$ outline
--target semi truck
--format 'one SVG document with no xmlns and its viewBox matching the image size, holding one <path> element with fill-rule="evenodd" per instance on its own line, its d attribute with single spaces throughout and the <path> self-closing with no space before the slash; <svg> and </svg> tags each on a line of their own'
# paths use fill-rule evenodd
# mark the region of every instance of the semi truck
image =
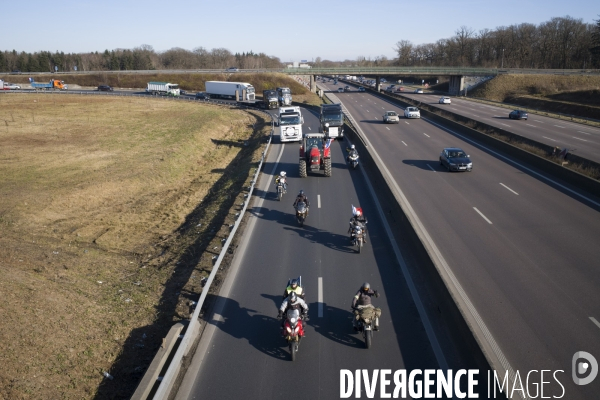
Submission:
<svg viewBox="0 0 600 400">
<path fill-rule="evenodd" d="M 301 141 L 303 136 L 302 130 L 303 118 L 301 112 L 300 107 L 296 106 L 292 106 L 288 107 L 283 107 L 279 108 L 279 115 L 278 122 L 280 133 L 280 142 L 297 141 Z"/>
<path fill-rule="evenodd" d="M 175 97 L 180 95 L 179 85 L 171 83 L 165 82 L 148 82 L 146 92 L 155 95 L 164 95 L 171 96 Z"/>
<path fill-rule="evenodd" d="M 255 88 L 250 83 L 242 82 L 212 81 L 205 82 L 206 92 L 212 96 L 217 97 L 235 99 L 239 101 L 246 101 L 255 102 Z"/>
<path fill-rule="evenodd" d="M 337 138 L 342 141 L 344 137 L 343 125 L 344 123 L 342 106 L 338 103 L 334 104 L 325 104 L 321 105 L 320 114 L 320 120 L 321 130 L 325 135 L 326 138 Z"/>
<path fill-rule="evenodd" d="M 264 90 L 263 93 L 263 108 L 268 109 L 274 109 L 278 107 L 278 98 L 277 91 L 275 90 Z"/>
<path fill-rule="evenodd" d="M 280 107 L 281 106 L 291 106 L 292 104 L 292 98 L 291 91 L 289 88 L 285 87 L 277 87 L 278 99 Z"/>
<path fill-rule="evenodd" d="M 68 89 L 68 85 L 63 82 L 65 81 L 63 81 L 52 79 L 48 82 L 50 83 L 39 83 L 35 82 L 33 78 L 30 78 L 30 83 L 32 88 L 36 90 L 52 90 L 56 89 L 61 90 L 66 90 Z"/>
</svg>

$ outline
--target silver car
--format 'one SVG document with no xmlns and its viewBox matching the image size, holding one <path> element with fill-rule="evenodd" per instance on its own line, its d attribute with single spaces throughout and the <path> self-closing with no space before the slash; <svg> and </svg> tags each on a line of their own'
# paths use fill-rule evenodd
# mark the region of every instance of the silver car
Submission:
<svg viewBox="0 0 600 400">
<path fill-rule="evenodd" d="M 416 107 L 408 107 L 404 110 L 404 114 L 405 118 L 421 118 L 419 109 Z"/>
<path fill-rule="evenodd" d="M 399 123 L 399 116 L 396 112 L 392 111 L 386 111 L 384 115 L 383 116 L 383 122 L 386 123 Z"/>
</svg>

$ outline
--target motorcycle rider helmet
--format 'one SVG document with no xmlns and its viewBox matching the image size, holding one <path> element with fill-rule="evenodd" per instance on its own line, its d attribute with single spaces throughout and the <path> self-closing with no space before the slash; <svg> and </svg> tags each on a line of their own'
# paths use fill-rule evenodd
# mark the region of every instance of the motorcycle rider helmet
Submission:
<svg viewBox="0 0 600 400">
<path fill-rule="evenodd" d="M 357 209 L 356 213 L 356 217 L 360 217 L 362 214 L 361 210 L 359 210 Z"/>
<path fill-rule="evenodd" d="M 364 284 L 363 282 L 362 288 L 361 286 L 362 291 L 367 292 L 370 290 L 370 284 L 366 282 Z"/>
<path fill-rule="evenodd" d="M 304 196 L 304 192 L 305 191 L 301 190 L 300 189 L 299 196 Z"/>
<path fill-rule="evenodd" d="M 281 177 L 285 177 L 286 176 L 286 172 L 285 171 L 281 171 L 280 175 Z"/>
<path fill-rule="evenodd" d="M 355 145 L 351 145 L 350 148 L 352 150 L 356 149 L 355 148 Z"/>
<path fill-rule="evenodd" d="M 291 285 L 292 289 L 296 289 L 298 287 L 298 283 L 297 279 L 292 279 L 290 287 Z"/>
<path fill-rule="evenodd" d="M 293 291 L 290 295 L 290 303 L 295 303 L 297 300 L 297 294 L 294 292 Z"/>
</svg>

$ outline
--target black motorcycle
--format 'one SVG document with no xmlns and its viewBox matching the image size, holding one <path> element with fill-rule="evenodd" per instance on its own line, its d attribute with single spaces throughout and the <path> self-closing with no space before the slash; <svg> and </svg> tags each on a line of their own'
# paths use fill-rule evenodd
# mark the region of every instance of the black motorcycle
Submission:
<svg viewBox="0 0 600 400">
<path fill-rule="evenodd" d="M 304 222 L 308 214 L 308 207 L 305 202 L 301 201 L 299 201 L 296 206 L 296 218 L 299 225 L 302 226 L 304 225 Z"/>
</svg>

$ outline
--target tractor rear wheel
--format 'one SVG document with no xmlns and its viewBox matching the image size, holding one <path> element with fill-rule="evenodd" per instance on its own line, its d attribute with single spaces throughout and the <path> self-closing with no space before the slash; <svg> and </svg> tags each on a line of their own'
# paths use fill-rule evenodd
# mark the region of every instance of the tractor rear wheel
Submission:
<svg viewBox="0 0 600 400">
<path fill-rule="evenodd" d="M 302 179 L 303 178 L 307 177 L 307 169 L 306 160 L 301 159 L 299 162 L 299 175 Z"/>
<path fill-rule="evenodd" d="M 331 158 L 328 158 L 324 160 L 324 175 L 327 177 L 331 177 L 332 175 L 332 169 Z"/>
</svg>

